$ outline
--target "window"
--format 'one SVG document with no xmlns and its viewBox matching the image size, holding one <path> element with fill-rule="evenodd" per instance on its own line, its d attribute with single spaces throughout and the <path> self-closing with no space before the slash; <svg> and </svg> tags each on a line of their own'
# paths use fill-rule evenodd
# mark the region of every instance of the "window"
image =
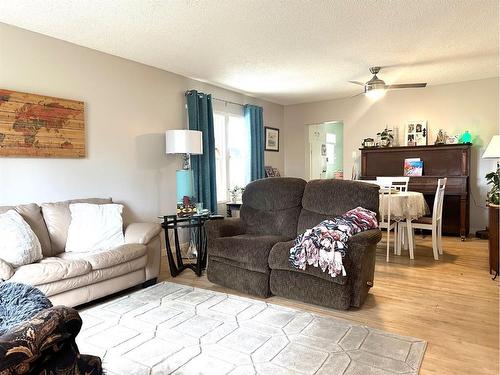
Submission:
<svg viewBox="0 0 500 375">
<path fill-rule="evenodd" d="M 243 115 L 238 115 L 231 112 L 214 112 L 214 119 L 215 150 L 216 158 L 216 170 L 217 202 L 225 202 L 229 200 L 229 190 L 236 186 L 244 188 L 250 180 L 250 131 L 244 120 Z"/>
<path fill-rule="evenodd" d="M 227 148 L 226 145 L 226 134 L 225 117 L 224 115 L 214 114 L 214 127 L 215 149 L 216 177 L 217 197 L 217 201 L 220 202 L 226 200 L 227 195 L 227 191 L 226 162 L 227 158 L 226 153 Z"/>
</svg>

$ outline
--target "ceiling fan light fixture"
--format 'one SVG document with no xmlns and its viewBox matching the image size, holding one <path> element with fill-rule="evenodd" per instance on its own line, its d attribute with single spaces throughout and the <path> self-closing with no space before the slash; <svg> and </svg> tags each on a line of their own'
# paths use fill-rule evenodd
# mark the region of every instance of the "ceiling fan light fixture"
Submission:
<svg viewBox="0 0 500 375">
<path fill-rule="evenodd" d="M 377 100 L 383 97 L 386 93 L 386 89 L 383 87 L 367 87 L 366 90 L 365 95 L 372 100 Z"/>
<path fill-rule="evenodd" d="M 374 100 L 379 99 L 384 96 L 387 90 L 417 88 L 423 88 L 427 86 L 427 83 L 413 83 L 399 84 L 397 83 L 386 85 L 385 81 L 377 77 L 377 75 L 381 69 L 381 67 L 370 67 L 369 69 L 373 76 L 370 80 L 364 83 L 357 81 L 348 81 L 351 83 L 365 87 L 364 88 L 364 92 L 365 95 Z M 363 94 L 362 92 L 354 96 Z"/>
<path fill-rule="evenodd" d="M 366 81 L 366 85 L 372 88 L 385 88 L 385 81 L 384 81 L 380 79 L 375 75 L 372 79 L 367 82 Z"/>
</svg>

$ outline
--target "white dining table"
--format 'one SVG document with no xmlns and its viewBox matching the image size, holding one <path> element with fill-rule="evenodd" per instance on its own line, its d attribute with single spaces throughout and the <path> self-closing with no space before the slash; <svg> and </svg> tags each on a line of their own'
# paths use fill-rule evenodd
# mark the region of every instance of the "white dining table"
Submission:
<svg viewBox="0 0 500 375">
<path fill-rule="evenodd" d="M 424 216 L 428 215 L 430 211 L 423 194 L 421 192 L 407 191 L 397 191 L 390 194 L 381 195 L 379 212 L 387 212 L 387 206 L 389 197 L 390 195 L 391 202 L 390 207 L 391 219 L 398 222 L 405 221 L 407 225 L 408 240 L 408 244 L 410 259 L 414 259 L 413 229 L 411 223 L 412 221 Z M 401 253 L 401 244 L 398 240 L 396 243 L 396 252 L 399 256 Z M 374 180 L 360 180 L 363 182 L 381 186 Z"/>
</svg>

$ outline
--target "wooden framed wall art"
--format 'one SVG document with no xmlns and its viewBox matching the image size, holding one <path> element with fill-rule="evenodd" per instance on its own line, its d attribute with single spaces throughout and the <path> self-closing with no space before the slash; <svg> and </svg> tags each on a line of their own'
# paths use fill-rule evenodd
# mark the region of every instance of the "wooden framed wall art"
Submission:
<svg viewBox="0 0 500 375">
<path fill-rule="evenodd" d="M 0 89 L 0 156 L 25 157 L 72 158 L 85 158 L 85 139 L 84 102 Z"/>
<path fill-rule="evenodd" d="M 427 120 L 420 120 L 418 121 L 409 121 L 406 123 L 405 134 L 405 146 L 423 146 L 427 145 Z"/>
<path fill-rule="evenodd" d="M 279 129 L 270 127 L 264 127 L 265 135 L 265 151 L 272 151 L 279 152 Z"/>
</svg>

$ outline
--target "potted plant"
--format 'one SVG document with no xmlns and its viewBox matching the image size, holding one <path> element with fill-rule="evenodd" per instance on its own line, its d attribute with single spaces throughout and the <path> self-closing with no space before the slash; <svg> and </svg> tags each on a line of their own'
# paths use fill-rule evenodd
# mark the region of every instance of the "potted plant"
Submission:
<svg viewBox="0 0 500 375">
<path fill-rule="evenodd" d="M 388 129 L 386 125 L 386 128 L 381 132 L 376 134 L 380 136 L 380 146 L 385 147 L 389 147 L 393 144 L 394 138 L 393 133 L 392 135 L 392 130 Z"/>
<path fill-rule="evenodd" d="M 499 187 L 500 173 L 500 169 L 495 172 L 491 172 L 486 175 L 487 184 L 492 186 L 490 190 L 487 194 L 487 201 L 489 205 L 493 205 L 498 207 L 500 204 L 500 192 Z"/>
<path fill-rule="evenodd" d="M 239 201 L 241 201 L 241 196 L 243 193 L 245 189 L 244 187 L 240 187 L 236 185 L 231 189 L 229 189 L 229 192 L 231 196 L 231 201 L 232 203 L 236 203 Z"/>
</svg>

